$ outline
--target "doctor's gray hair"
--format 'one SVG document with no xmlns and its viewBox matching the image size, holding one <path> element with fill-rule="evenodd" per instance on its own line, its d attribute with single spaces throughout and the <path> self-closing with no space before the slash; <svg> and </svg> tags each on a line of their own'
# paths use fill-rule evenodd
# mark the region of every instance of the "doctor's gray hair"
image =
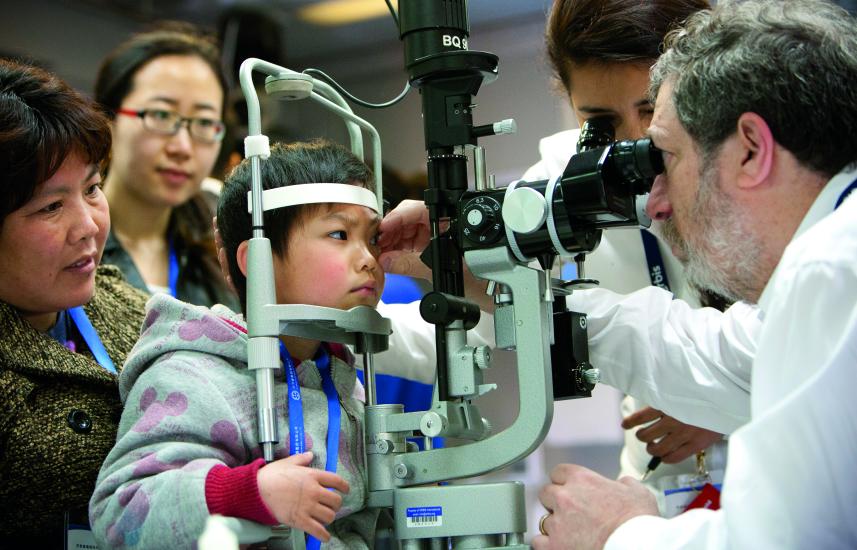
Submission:
<svg viewBox="0 0 857 550">
<path fill-rule="evenodd" d="M 683 27 L 670 33 L 665 40 L 666 50 L 652 69 L 650 95 L 653 101 L 662 85 L 667 81 L 673 84 L 672 97 L 679 121 L 694 140 L 704 157 L 713 154 L 726 139 L 735 132 L 738 118 L 745 112 L 757 113 L 768 123 L 776 142 L 792 153 L 801 164 L 821 174 L 831 176 L 857 160 L 857 61 L 857 21 L 843 9 L 824 0 L 722 0 L 715 8 L 693 15 Z"/>
</svg>

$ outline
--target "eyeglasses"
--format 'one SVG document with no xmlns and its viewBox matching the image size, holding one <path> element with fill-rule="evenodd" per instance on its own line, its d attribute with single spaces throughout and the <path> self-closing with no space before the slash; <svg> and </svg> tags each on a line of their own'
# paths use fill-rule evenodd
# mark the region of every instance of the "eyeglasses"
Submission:
<svg viewBox="0 0 857 550">
<path fill-rule="evenodd" d="M 127 109 L 118 109 L 116 113 L 141 118 L 145 129 L 155 133 L 165 135 L 176 135 L 182 126 L 186 124 L 190 136 L 198 141 L 206 143 L 214 143 L 222 140 L 225 133 L 225 124 L 221 120 L 203 117 L 183 117 L 176 112 L 162 109 L 143 109 L 139 110 Z"/>
</svg>

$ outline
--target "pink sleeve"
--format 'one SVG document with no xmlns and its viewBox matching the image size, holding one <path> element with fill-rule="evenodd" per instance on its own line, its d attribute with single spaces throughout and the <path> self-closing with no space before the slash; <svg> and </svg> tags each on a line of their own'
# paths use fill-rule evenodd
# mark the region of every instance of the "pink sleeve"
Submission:
<svg viewBox="0 0 857 550">
<path fill-rule="evenodd" d="M 257 472 L 266 462 L 260 458 L 249 464 L 232 468 L 222 465 L 216 466 L 210 470 L 206 478 L 205 487 L 206 502 L 210 513 L 231 517 L 247 519 L 268 525 L 276 525 L 280 523 L 271 513 L 265 504 L 259 491 L 257 480 Z"/>
</svg>

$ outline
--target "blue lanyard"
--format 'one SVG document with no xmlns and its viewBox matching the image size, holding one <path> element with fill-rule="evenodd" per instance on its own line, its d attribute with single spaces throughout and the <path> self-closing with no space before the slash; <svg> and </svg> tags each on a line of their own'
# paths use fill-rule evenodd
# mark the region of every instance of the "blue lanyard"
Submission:
<svg viewBox="0 0 857 550">
<path fill-rule="evenodd" d="M 657 286 L 671 292 L 671 290 L 664 261 L 658 245 L 657 238 L 646 230 L 640 229 L 645 255 L 649 270 L 650 280 L 653 286 Z"/>
<path fill-rule="evenodd" d="M 335 473 L 337 468 L 340 429 L 341 411 L 337 392 L 333 382 L 329 354 L 322 345 L 315 361 L 322 379 L 322 388 L 327 398 L 328 410 L 327 449 L 326 471 Z M 293 361 L 284 344 L 280 341 L 279 348 L 287 383 L 288 393 L 288 403 L 290 434 L 290 455 L 299 454 L 305 451 L 305 444 L 303 415 L 301 391 Z M 320 541 L 312 536 L 307 536 L 307 550 L 317 550 L 320 546 Z"/>
<path fill-rule="evenodd" d="M 842 192 L 835 203 L 834 210 L 836 210 L 844 201 L 857 187 L 857 180 L 855 180 Z"/>
<path fill-rule="evenodd" d="M 67 310 L 68 313 L 97 362 L 106 370 L 114 374 L 118 374 L 116 369 L 101 340 L 81 305 Z"/>
<path fill-rule="evenodd" d="M 169 252 L 168 283 L 170 291 L 170 295 L 175 298 L 177 295 L 177 283 L 179 275 L 179 265 L 176 253 L 172 243 L 170 241 Z"/>
</svg>

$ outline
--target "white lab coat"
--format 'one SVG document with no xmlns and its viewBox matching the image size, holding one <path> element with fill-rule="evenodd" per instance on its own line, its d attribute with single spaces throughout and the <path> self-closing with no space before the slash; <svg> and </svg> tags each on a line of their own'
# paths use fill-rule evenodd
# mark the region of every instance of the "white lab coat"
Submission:
<svg viewBox="0 0 857 550">
<path fill-rule="evenodd" d="M 839 174 L 828 183 L 809 210 L 760 298 L 763 321 L 752 370 L 722 368 L 745 355 L 743 334 L 732 333 L 731 310 L 702 330 L 692 330 L 682 303 L 666 299 L 658 289 L 646 289 L 623 299 L 615 296 L 611 301 L 591 293 L 574 306 L 601 303 L 590 314 L 591 353 L 604 363 L 604 378 L 625 391 L 633 392 L 680 419 L 723 430 L 749 416 L 749 420 L 730 437 L 729 462 L 719 511 L 693 510 L 671 520 L 643 515 L 625 522 L 608 540 L 606 549 L 741 548 L 856 548 L 857 544 L 857 404 L 853 391 L 857 384 L 857 192 L 833 212 L 835 201 L 857 176 L 857 170 Z M 633 373 L 622 356 L 635 359 Z M 708 345 L 709 358 L 696 347 Z"/>
</svg>

